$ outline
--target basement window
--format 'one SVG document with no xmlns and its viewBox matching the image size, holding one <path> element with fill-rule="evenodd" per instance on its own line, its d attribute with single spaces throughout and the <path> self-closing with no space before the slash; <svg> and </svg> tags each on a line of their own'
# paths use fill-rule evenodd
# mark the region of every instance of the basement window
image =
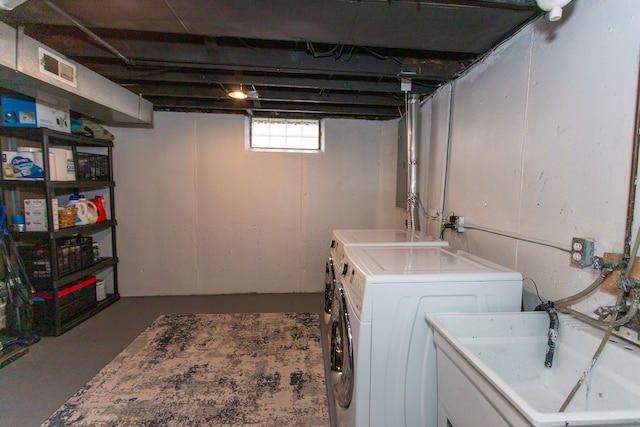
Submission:
<svg viewBox="0 0 640 427">
<path fill-rule="evenodd" d="M 322 121 L 311 119 L 292 119 L 270 118 L 261 118 L 251 117 L 250 124 L 249 134 L 247 149 L 254 151 L 307 152 L 323 152 L 324 150 Z"/>
</svg>

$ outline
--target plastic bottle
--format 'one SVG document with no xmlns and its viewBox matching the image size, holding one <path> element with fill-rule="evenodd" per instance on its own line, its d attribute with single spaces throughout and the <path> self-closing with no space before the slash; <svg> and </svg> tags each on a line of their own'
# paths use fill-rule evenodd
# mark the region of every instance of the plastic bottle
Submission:
<svg viewBox="0 0 640 427">
<path fill-rule="evenodd" d="M 104 207 L 103 199 L 104 197 L 100 195 L 98 195 L 93 199 L 90 200 L 95 204 L 98 214 L 97 222 L 102 222 L 106 221 L 106 211 Z"/>
<path fill-rule="evenodd" d="M 77 208 L 77 212 L 76 225 L 84 225 L 89 224 L 87 213 L 87 206 L 86 202 L 81 202 L 78 195 L 72 195 L 69 199 L 69 203 L 66 207 L 73 207 Z"/>
<path fill-rule="evenodd" d="M 26 230 L 25 220 L 25 216 L 20 214 L 16 214 L 11 216 L 12 227 L 13 231 L 22 232 Z"/>
<path fill-rule="evenodd" d="M 68 181 L 74 181 L 76 180 L 75 171 L 75 164 L 73 155 L 73 151 L 67 148 L 66 153 L 66 170 L 67 168 L 66 179 Z"/>
<path fill-rule="evenodd" d="M 86 204 L 87 219 L 89 223 L 96 223 L 99 215 L 97 206 L 94 204 L 93 200 L 89 201 L 86 198 L 84 194 L 79 194 L 79 202 Z"/>
</svg>

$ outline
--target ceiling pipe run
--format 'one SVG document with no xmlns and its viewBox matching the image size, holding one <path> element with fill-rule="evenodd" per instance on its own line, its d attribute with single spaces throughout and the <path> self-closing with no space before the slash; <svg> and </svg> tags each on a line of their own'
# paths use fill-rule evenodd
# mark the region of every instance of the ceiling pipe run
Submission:
<svg viewBox="0 0 640 427">
<path fill-rule="evenodd" d="M 46 5 L 57 13 L 71 22 L 78 28 L 90 37 L 96 42 L 100 45 L 105 48 L 124 61 L 128 65 L 136 65 L 134 61 L 128 58 L 121 53 L 114 47 L 107 42 L 85 26 L 85 25 L 49 0 L 42 0 Z"/>
<path fill-rule="evenodd" d="M 417 125 L 419 96 L 418 94 L 411 94 L 408 101 L 406 126 L 407 126 L 407 184 L 408 193 L 407 191 L 406 226 L 407 230 L 420 230 L 418 210 L 417 167 L 417 135 L 418 123 Z"/>
</svg>

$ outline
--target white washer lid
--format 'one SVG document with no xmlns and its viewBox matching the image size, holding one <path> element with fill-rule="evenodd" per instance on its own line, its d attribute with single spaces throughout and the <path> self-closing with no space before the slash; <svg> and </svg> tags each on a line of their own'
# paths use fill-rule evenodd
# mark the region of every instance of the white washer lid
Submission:
<svg viewBox="0 0 640 427">
<path fill-rule="evenodd" d="M 438 240 L 419 231 L 415 231 L 396 229 L 352 229 L 350 230 L 333 230 L 333 239 L 338 241 L 345 245 L 373 245 L 377 244 L 394 245 L 405 245 L 410 244 L 430 246 L 448 246 L 448 241 Z"/>
<path fill-rule="evenodd" d="M 386 247 L 382 246 L 345 247 L 345 262 L 349 264 L 367 277 L 367 283 L 376 282 L 440 282 L 498 280 L 522 280 L 520 273 L 463 251 L 440 247 L 404 246 Z"/>
</svg>

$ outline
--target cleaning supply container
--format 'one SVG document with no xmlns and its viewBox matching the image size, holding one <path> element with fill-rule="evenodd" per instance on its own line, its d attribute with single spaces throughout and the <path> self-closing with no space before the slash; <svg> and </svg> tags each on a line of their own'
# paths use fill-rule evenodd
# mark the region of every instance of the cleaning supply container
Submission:
<svg viewBox="0 0 640 427">
<path fill-rule="evenodd" d="M 87 200 L 85 195 L 81 194 L 79 196 L 79 202 L 85 204 L 87 209 L 87 219 L 90 224 L 98 222 L 99 213 L 96 204 L 94 204 L 93 200 Z"/>
<path fill-rule="evenodd" d="M 69 197 L 69 202 L 66 207 L 73 207 L 77 208 L 77 214 L 76 225 L 84 225 L 89 224 L 89 216 L 88 209 L 86 201 L 80 201 L 79 196 L 77 195 L 73 195 Z"/>
<path fill-rule="evenodd" d="M 102 222 L 106 221 L 106 211 L 104 207 L 104 203 L 103 202 L 104 196 L 98 195 L 94 198 L 90 200 L 95 204 L 98 215 L 97 221 L 95 222 Z"/>
</svg>

